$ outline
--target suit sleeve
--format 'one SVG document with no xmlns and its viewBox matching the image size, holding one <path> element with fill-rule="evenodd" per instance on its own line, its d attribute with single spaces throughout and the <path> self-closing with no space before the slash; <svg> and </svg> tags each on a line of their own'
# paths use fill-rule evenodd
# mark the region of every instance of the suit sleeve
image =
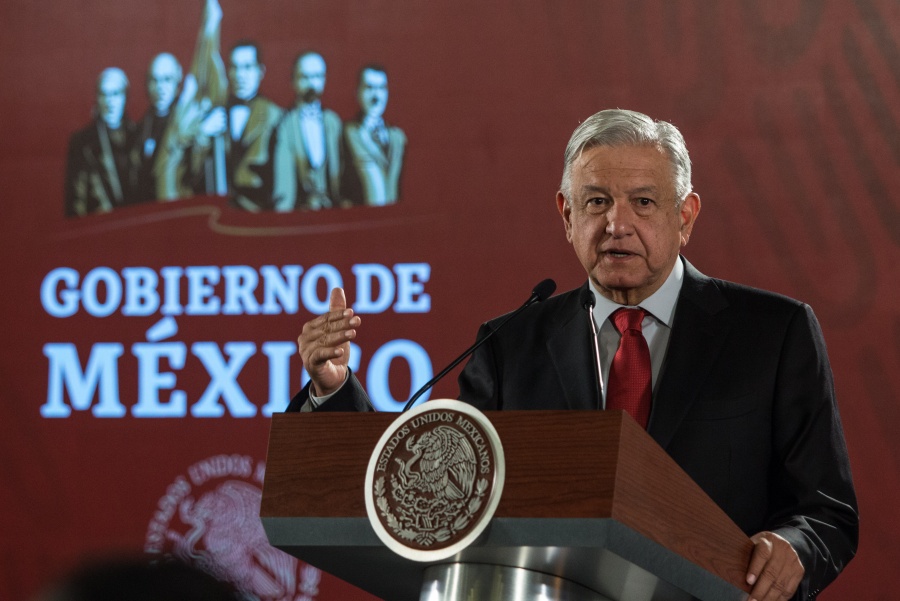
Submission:
<svg viewBox="0 0 900 601">
<path fill-rule="evenodd" d="M 345 411 L 366 412 L 375 410 L 370 401 L 365 391 L 351 370 L 349 378 L 342 387 L 330 398 L 315 409 L 316 412 L 323 411 Z M 310 382 L 290 401 L 285 413 L 299 412 L 301 408 L 310 397 Z"/>
<path fill-rule="evenodd" d="M 82 216 L 87 213 L 87 175 L 84 167 L 83 152 L 83 143 L 80 136 L 77 132 L 71 136 L 67 155 L 67 166 L 65 184 L 65 217 Z"/>
<path fill-rule="evenodd" d="M 492 341 L 488 341 L 477 349 L 466 365 L 458 380 L 460 390 L 459 399 L 483 410 L 501 409 L 499 398 L 499 378 L 497 378 L 494 365 Z M 351 371 L 349 379 L 339 391 L 327 401 L 318 407 L 315 411 L 375 411 L 362 385 Z M 310 383 L 307 384 L 290 402 L 286 412 L 298 412 L 309 398 Z M 476 339 L 480 339 L 490 331 L 490 326 L 484 323 L 479 330 Z"/>
<path fill-rule="evenodd" d="M 800 599 L 814 598 L 822 588 L 832 581 L 855 554 L 858 541 L 858 516 L 857 503 L 851 477 L 848 455 L 836 402 L 832 375 L 821 330 L 812 310 L 806 305 L 801 306 L 791 320 L 781 354 L 772 416 L 773 450 L 769 492 L 770 516 L 768 527 L 789 541 L 797 552 L 805 568 L 805 573 L 796 597 Z"/>
<path fill-rule="evenodd" d="M 501 382 L 498 376 L 494 356 L 493 340 L 489 340 L 475 351 L 458 378 L 459 394 L 459 399 L 483 411 L 490 410 L 498 410 L 503 408 L 500 399 L 500 388 Z M 489 334 L 491 327 L 487 324 L 483 324 L 477 333 L 476 340 L 480 340 Z"/>
</svg>

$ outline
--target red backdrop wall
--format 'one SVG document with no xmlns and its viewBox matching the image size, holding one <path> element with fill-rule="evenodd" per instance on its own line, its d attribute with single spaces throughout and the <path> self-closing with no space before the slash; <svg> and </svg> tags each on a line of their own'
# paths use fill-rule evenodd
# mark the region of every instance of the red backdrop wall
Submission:
<svg viewBox="0 0 900 601">
<path fill-rule="evenodd" d="M 123 208 L 108 214 L 66 219 L 62 212 L 68 138 L 90 120 L 97 74 L 109 65 L 123 68 L 131 81 L 126 112 L 135 120 L 148 108 L 143 76 L 154 54 L 171 51 L 188 69 L 203 3 L 171 0 L 63 0 L 49 4 L 10 0 L 1 4 L 0 151 L 3 343 L 1 347 L 0 598 L 25 598 L 81 557 L 111 550 L 172 550 L 207 559 L 229 539 L 216 515 L 239 519 L 258 499 L 271 409 L 280 410 L 300 384 L 299 358 L 284 354 L 316 304 L 302 301 L 277 313 L 189 314 L 93 315 L 82 305 L 70 316 L 54 316 L 40 294 L 48 275 L 61 268 L 103 279 L 132 268 L 247 266 L 259 274 L 267 264 L 286 272 L 339 274 L 353 303 L 361 295 L 353 267 L 373 263 L 397 274 L 396 264 L 415 264 L 419 312 L 387 310 L 365 315 L 358 343 L 362 379 L 388 381 L 394 398 L 407 397 L 413 376 L 403 347 L 436 372 L 471 342 L 479 322 L 518 306 L 537 281 L 552 276 L 563 290 L 579 285 L 585 277 L 567 243 L 554 204 L 565 142 L 579 120 L 604 107 L 632 108 L 677 124 L 687 139 L 703 211 L 685 254 L 702 272 L 788 294 L 811 304 L 822 322 L 831 356 L 862 514 L 862 538 L 858 557 L 821 599 L 890 599 L 900 582 L 892 565 L 900 535 L 894 500 L 900 493 L 900 311 L 900 214 L 900 5 L 890 0 L 541 2 L 223 1 L 222 48 L 243 37 L 260 41 L 267 69 L 260 91 L 283 107 L 292 106 L 291 67 L 300 49 L 317 48 L 329 65 L 324 104 L 348 120 L 356 113 L 356 71 L 372 60 L 387 67 L 390 89 L 386 120 L 403 128 L 408 138 L 400 201 L 394 206 L 251 215 L 209 196 Z M 365 599 L 366 595 L 266 548 L 251 520 L 230 534 L 256 553 L 225 561 L 227 576 L 256 587 L 260 598 Z M 78 380 L 56 371 L 74 351 L 82 371 L 95 355 L 104 377 L 116 375 L 80 407 L 66 391 L 54 402 L 54 385 Z M 137 417 L 134 410 L 153 373 L 171 379 L 156 388 L 163 403 L 183 392 L 184 417 Z M 325 280 L 311 276 L 307 299 L 325 299 Z M 123 416 L 97 416 L 105 385 L 111 406 Z M 441 383 L 432 396 L 455 396 L 453 378 Z M 148 359 L 157 344 L 169 344 L 157 365 Z M 181 279 L 181 303 L 187 305 L 188 285 Z M 225 301 L 224 283 L 210 293 Z"/>
</svg>

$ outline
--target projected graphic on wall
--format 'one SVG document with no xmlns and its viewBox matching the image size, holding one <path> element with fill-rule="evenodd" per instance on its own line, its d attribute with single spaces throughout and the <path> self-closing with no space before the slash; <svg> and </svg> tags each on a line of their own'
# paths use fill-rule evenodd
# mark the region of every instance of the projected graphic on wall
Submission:
<svg viewBox="0 0 900 601">
<path fill-rule="evenodd" d="M 384 66 L 372 63 L 360 68 L 357 87 L 358 114 L 348 122 L 322 104 L 328 64 L 320 53 L 309 49 L 297 55 L 292 73 L 296 104 L 286 110 L 258 93 L 266 71 L 261 42 L 241 40 L 232 45 L 225 65 L 220 50 L 220 27 L 223 15 L 217 0 L 207 0 L 190 69 L 185 76 L 177 57 L 165 51 L 153 57 L 145 79 L 150 108 L 136 124 L 128 118 L 126 108 L 132 85 L 126 72 L 117 67 L 108 67 L 98 75 L 93 120 L 71 136 L 68 150 L 64 210 L 67 217 L 79 217 L 152 201 L 172 201 L 199 195 L 226 196 L 233 207 L 251 212 L 313 210 L 394 204 L 399 198 L 406 137 L 402 129 L 387 124 L 383 116 L 388 104 L 388 73 Z"/>
<path fill-rule="evenodd" d="M 567 140 L 579 122 L 602 108 L 629 108 L 675 123 L 687 138 L 703 212 L 685 257 L 704 273 L 786 294 L 815 308 L 829 351 L 863 517 L 861 553 L 821 599 L 894 598 L 891 545 L 900 538 L 894 500 L 900 496 L 900 310 L 900 195 L 900 126 L 900 3 L 882 0 L 780 2 L 635 0 L 604 2 L 405 2 L 394 0 L 102 0 L 95 2 L 0 2 L 3 42 L 16 53 L 0 65 L 8 89 L 1 96 L 0 176 L 3 192 L 3 314 L 0 507 L 0 599 L 27 599 L 83 556 L 117 549 L 183 557 L 267 601 L 372 601 L 371 597 L 292 557 L 267 550 L 257 525 L 270 422 L 307 382 L 297 344 L 304 323 L 329 310 L 330 289 L 338 286 L 362 324 L 349 349 L 349 366 L 379 411 L 398 411 L 416 390 L 475 341 L 480 324 L 519 306 L 536 282 L 552 277 L 563 291 L 586 283 L 555 204 Z M 419 401 L 458 395 L 458 367 Z"/>
</svg>

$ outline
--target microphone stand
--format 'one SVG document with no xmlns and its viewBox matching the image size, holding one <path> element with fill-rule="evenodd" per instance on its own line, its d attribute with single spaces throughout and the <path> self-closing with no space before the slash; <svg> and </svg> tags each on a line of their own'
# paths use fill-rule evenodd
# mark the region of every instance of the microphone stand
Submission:
<svg viewBox="0 0 900 601">
<path fill-rule="evenodd" d="M 528 300 L 516 310 L 509 314 L 501 321 L 487 334 L 482 339 L 478 340 L 451 363 L 419 389 L 410 399 L 400 413 L 405 412 L 412 408 L 418 398 L 428 390 L 455 367 L 484 343 L 497 331 L 511 319 L 533 304 L 541 301 L 551 295 L 556 288 L 555 282 L 551 279 L 547 279 L 538 284 L 533 290 Z"/>
<path fill-rule="evenodd" d="M 594 317 L 594 309 L 596 300 L 592 291 L 589 287 L 581 291 L 580 300 L 588 315 L 591 329 L 594 360 L 594 368 L 596 380 L 597 392 L 597 410 L 603 410 L 603 390 L 602 369 L 599 350 L 599 332 Z"/>
</svg>

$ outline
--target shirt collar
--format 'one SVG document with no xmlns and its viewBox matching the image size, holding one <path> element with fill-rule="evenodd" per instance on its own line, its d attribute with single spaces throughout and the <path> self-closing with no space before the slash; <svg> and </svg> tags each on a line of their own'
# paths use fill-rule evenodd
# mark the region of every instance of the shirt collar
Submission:
<svg viewBox="0 0 900 601">
<path fill-rule="evenodd" d="M 684 267 L 680 255 L 669 275 L 661 287 L 649 297 L 638 305 L 647 311 L 662 324 L 671 327 L 678 298 L 684 280 Z M 602 325 L 613 312 L 623 307 L 607 298 L 598 292 L 593 283 L 589 281 L 590 287 L 595 297 L 596 302 L 594 313 L 596 322 Z"/>
<path fill-rule="evenodd" d="M 321 116 L 322 112 L 321 101 L 317 100 L 307 103 L 302 103 L 299 105 L 300 111 L 302 116 L 309 117 L 316 117 Z"/>
<path fill-rule="evenodd" d="M 239 98 L 233 94 L 229 94 L 226 104 L 227 107 L 240 106 L 249 106 L 258 97 L 255 95 L 249 98 Z"/>
<path fill-rule="evenodd" d="M 363 119 L 363 124 L 367 129 L 374 130 L 380 127 L 386 127 L 382 116 L 374 116 L 366 115 Z"/>
</svg>

